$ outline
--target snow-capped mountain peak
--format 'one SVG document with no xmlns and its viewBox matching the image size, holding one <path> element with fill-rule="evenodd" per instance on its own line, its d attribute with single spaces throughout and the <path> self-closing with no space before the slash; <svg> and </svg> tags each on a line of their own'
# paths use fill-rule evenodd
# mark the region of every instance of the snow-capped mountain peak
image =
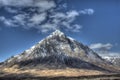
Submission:
<svg viewBox="0 0 120 80">
<path fill-rule="evenodd" d="M 66 35 L 64 33 L 59 30 L 57 30 L 55 31 L 48 36 L 47 38 L 48 38 L 57 37 L 55 36 L 60 37 L 64 37 L 65 39 Z"/>
<path fill-rule="evenodd" d="M 4 62 L 5 66 L 13 66 L 17 64 L 17 65 L 25 67 L 25 66 L 30 67 L 37 67 L 42 68 L 47 67 L 52 68 L 53 65 L 56 68 L 63 67 L 72 67 L 79 68 L 83 67 L 92 68 L 98 68 L 98 67 L 94 65 L 99 65 L 99 67 L 101 67 L 107 63 L 98 55 L 95 52 L 85 45 L 82 44 L 70 37 L 67 37 L 64 33 L 59 30 L 56 30 L 56 31 L 52 33 L 47 37 L 42 40 L 35 45 L 30 48 L 31 49 L 26 50 L 22 53 L 16 56 L 14 56 L 10 58 Z"/>
<path fill-rule="evenodd" d="M 66 35 L 64 33 L 59 30 L 54 31 L 51 35 L 56 35 L 61 36 Z"/>
<path fill-rule="evenodd" d="M 70 37 L 67 37 L 64 33 L 59 30 L 56 30 L 47 37 L 39 42 L 35 45 L 30 48 L 31 49 L 26 50 L 21 54 L 16 57 L 15 58 L 15 59 L 19 59 L 16 61 L 21 61 L 30 59 L 34 59 L 35 58 L 48 56 L 53 55 L 60 55 L 62 54 L 68 56 L 79 58 L 83 59 L 87 61 L 91 60 L 89 59 L 100 60 L 99 57 L 99 56 L 86 46 L 85 46 L 81 43 L 77 42 L 77 41 Z M 90 56 L 91 54 L 92 56 L 92 57 Z M 11 58 L 13 59 L 13 58 L 15 57 Z M 12 61 L 11 59 L 10 61 Z"/>
</svg>

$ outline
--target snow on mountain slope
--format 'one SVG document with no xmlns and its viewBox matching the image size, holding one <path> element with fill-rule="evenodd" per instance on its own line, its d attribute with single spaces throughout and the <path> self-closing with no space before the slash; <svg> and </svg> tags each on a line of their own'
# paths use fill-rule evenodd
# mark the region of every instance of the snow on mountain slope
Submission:
<svg viewBox="0 0 120 80">
<path fill-rule="evenodd" d="M 120 66 L 120 56 L 104 56 L 106 57 L 102 57 L 109 62 L 110 62 L 117 66 Z"/>
<path fill-rule="evenodd" d="M 22 54 L 15 56 L 14 57 L 9 60 L 8 61 L 8 62 L 12 61 L 11 59 L 16 58 L 16 60 L 21 61 L 25 59 L 28 60 L 26 59 L 31 59 L 39 57 L 43 57 L 48 56 L 54 54 L 63 54 L 67 56 L 75 57 L 79 57 L 87 60 L 88 58 L 90 59 L 99 60 L 100 58 L 100 57 L 86 46 L 85 46 L 82 44 L 76 41 L 70 37 L 67 37 L 64 33 L 59 31 L 60 30 L 57 30 L 44 39 L 40 41 L 40 42 L 33 46 L 29 49 L 23 52 Z"/>
</svg>

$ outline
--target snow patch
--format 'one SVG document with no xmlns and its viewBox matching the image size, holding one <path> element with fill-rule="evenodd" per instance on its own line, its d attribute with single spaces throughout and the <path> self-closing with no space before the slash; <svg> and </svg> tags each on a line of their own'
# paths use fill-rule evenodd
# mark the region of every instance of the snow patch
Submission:
<svg viewBox="0 0 120 80">
<path fill-rule="evenodd" d="M 67 37 L 71 40 L 73 41 L 76 40 L 70 37 Z"/>
<path fill-rule="evenodd" d="M 34 49 L 35 47 L 36 46 L 32 46 L 31 49 Z"/>
<path fill-rule="evenodd" d="M 57 30 L 50 35 L 55 35 L 58 36 L 56 35 L 60 36 L 60 37 L 64 35 L 64 33 L 59 30 Z"/>
</svg>

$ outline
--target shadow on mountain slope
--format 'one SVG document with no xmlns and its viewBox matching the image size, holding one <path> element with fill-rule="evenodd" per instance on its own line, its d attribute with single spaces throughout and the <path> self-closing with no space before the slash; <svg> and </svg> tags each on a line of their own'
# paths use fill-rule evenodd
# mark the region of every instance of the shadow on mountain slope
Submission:
<svg viewBox="0 0 120 80">
<path fill-rule="evenodd" d="M 19 64 L 19 68 L 24 68 L 22 69 L 26 68 L 35 69 L 33 68 L 38 69 L 42 69 L 46 68 L 51 69 L 63 69 L 67 67 L 70 68 L 85 69 L 95 70 L 102 71 L 110 71 L 103 68 L 97 66 L 91 63 L 89 63 L 85 61 L 81 60 L 77 58 L 71 57 L 61 55 L 57 56 L 59 55 L 50 55 L 52 56 L 41 57 L 35 58 L 37 59 L 32 59 L 19 62 L 17 62 L 11 63 L 6 65 L 10 67 L 11 67 L 17 64 L 18 66 Z"/>
</svg>

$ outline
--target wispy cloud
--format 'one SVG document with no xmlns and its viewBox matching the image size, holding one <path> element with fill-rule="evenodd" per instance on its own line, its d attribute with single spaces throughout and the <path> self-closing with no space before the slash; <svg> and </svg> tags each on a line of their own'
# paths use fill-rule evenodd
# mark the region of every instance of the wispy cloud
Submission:
<svg viewBox="0 0 120 80">
<path fill-rule="evenodd" d="M 94 12 L 94 9 L 88 8 L 90 9 L 85 9 L 80 11 L 80 14 L 86 14 L 90 15 L 94 14 L 95 10 Z"/>
<path fill-rule="evenodd" d="M 94 10 L 92 9 L 87 9 L 80 11 L 72 10 L 64 12 L 61 11 L 63 10 L 59 10 L 59 9 L 68 7 L 67 6 L 66 3 L 62 4 L 56 3 L 56 0 L 0 0 L 0 6 L 3 7 L 8 12 L 14 16 L 12 16 L 9 18 L 8 19 L 5 15 L 1 16 L 0 17 L 0 21 L 4 23 L 6 26 L 13 27 L 22 27 L 26 29 L 34 28 L 38 30 L 40 32 L 47 32 L 53 30 L 64 28 L 64 30 L 75 32 L 79 32 L 81 30 L 82 26 L 78 24 L 74 24 L 74 22 L 79 15 L 82 14 L 86 14 L 90 15 L 94 13 Z M 57 0 L 60 1 L 62 0 Z"/>
<path fill-rule="evenodd" d="M 17 13 L 18 11 L 18 10 L 8 7 L 3 8 L 8 12 L 11 13 Z"/>
<path fill-rule="evenodd" d="M 4 16 L 0 16 L 0 21 L 2 21 L 6 26 L 10 26 L 14 27 L 17 26 L 13 23 L 15 22 L 10 19 L 6 19 Z"/>
<path fill-rule="evenodd" d="M 98 55 L 103 55 L 111 53 L 109 52 L 113 46 L 112 44 L 108 43 L 105 44 L 101 43 L 93 43 L 95 44 L 90 44 L 92 45 L 88 46 L 96 52 L 100 54 Z"/>
<path fill-rule="evenodd" d="M 41 8 L 42 11 L 43 9 L 46 10 L 50 9 L 54 7 L 56 7 L 56 5 L 54 1 L 52 0 L 0 0 L 1 7 L 2 6 L 6 6 L 19 7 L 37 7 Z"/>
<path fill-rule="evenodd" d="M 120 55 L 120 53 L 118 52 L 111 51 L 111 49 L 115 46 L 113 44 L 109 43 L 104 44 L 102 43 L 93 43 L 95 44 L 91 44 L 89 47 L 99 54 L 99 55 L 103 57 L 107 56 L 111 56 Z"/>
<path fill-rule="evenodd" d="M 105 44 L 99 43 L 94 43 L 96 44 L 91 44 L 89 47 L 92 49 L 102 50 L 101 49 L 107 50 L 111 49 L 113 45 L 109 43 Z"/>
</svg>

